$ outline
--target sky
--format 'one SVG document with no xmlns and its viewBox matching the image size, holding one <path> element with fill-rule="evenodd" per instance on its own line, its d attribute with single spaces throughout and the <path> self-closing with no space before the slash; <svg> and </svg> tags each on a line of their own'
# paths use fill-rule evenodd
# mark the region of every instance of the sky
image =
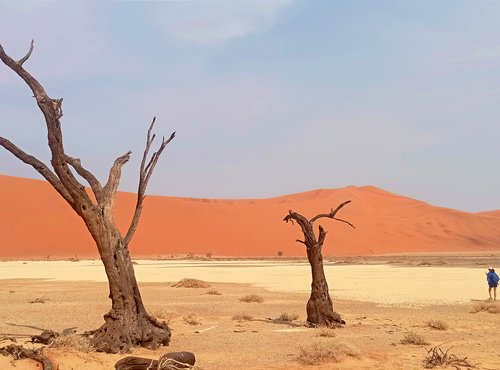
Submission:
<svg viewBox="0 0 500 370">
<path fill-rule="evenodd" d="M 147 192 L 151 194 L 211 198 L 263 198 L 321 188 L 371 185 L 436 205 L 469 211 L 500 210 L 500 1 L 382 1 L 288 0 L 246 1 L 0 1 L 0 43 L 14 59 L 22 58 L 34 38 L 36 48 L 24 67 L 38 79 L 52 98 L 64 97 L 62 124 L 66 150 L 104 181 L 114 158 L 132 149 L 132 159 L 124 168 L 120 190 L 136 191 L 139 164 L 145 142 L 145 133 L 154 115 L 158 118 L 155 128 L 158 135 L 178 134 L 161 157 Z M 0 134 L 31 154 L 49 162 L 44 121 L 27 86 L 12 70 L 0 65 Z M 19 177 L 42 178 L 0 147 L 0 173 Z"/>
</svg>

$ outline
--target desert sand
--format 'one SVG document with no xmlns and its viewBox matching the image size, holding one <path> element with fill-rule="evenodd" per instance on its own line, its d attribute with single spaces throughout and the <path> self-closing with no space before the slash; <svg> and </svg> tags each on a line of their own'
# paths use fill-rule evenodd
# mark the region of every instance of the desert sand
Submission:
<svg viewBox="0 0 500 370">
<path fill-rule="evenodd" d="M 421 369 L 428 349 L 441 344 L 459 357 L 465 357 L 479 369 L 499 369 L 498 332 L 500 313 L 474 312 L 480 307 L 493 307 L 499 312 L 498 303 L 488 302 L 484 269 L 476 266 L 423 266 L 380 264 L 376 261 L 360 265 L 330 265 L 326 267 L 335 308 L 348 323 L 344 328 L 327 331 L 305 327 L 305 304 L 307 300 L 307 267 L 296 261 L 137 261 L 136 267 L 145 304 L 151 313 L 170 322 L 173 337 L 170 346 L 155 351 L 136 349 L 134 355 L 155 358 L 166 352 L 185 350 L 196 353 L 198 367 L 205 370 L 264 369 L 278 370 L 311 368 L 320 369 Z M 73 326 L 79 332 L 98 327 L 110 304 L 98 261 L 55 261 L 47 262 L 0 262 L 0 337 L 12 336 L 21 344 L 45 328 L 60 331 Z M 46 353 L 58 364 L 60 370 L 111 369 L 116 361 L 125 356 L 81 352 L 74 349 L 49 348 Z M 315 366 L 306 366 L 298 360 L 299 348 L 313 343 L 329 347 L 341 342 L 349 345 L 357 356 Z M 202 278 L 210 282 L 211 288 L 174 288 L 172 283 L 182 277 Z M 8 357 L 0 357 L 0 369 L 37 369 L 36 365 L 27 359 L 13 363 Z M 411 331 L 423 335 L 428 345 L 401 345 L 400 340 Z M 247 303 L 239 300 L 247 294 L 257 294 L 263 298 L 263 303 Z M 437 330 L 428 326 L 428 320 L 439 320 L 447 325 L 447 330 Z M 279 321 L 278 317 L 284 312 L 297 315 L 297 319 L 290 322 Z M 199 322 L 195 325 L 187 323 L 184 317 L 191 314 Z M 37 279 L 20 279 L 31 270 Z M 213 288 L 221 295 L 206 294 Z M 498 254 L 486 258 L 498 262 Z M 245 314 L 249 320 L 234 320 Z M 390 258 L 401 262 L 402 255 Z M 79 281 L 63 281 L 70 277 Z M 290 279 L 290 284 L 279 284 Z M 0 345 L 11 343 L 6 339 Z"/>
<path fill-rule="evenodd" d="M 226 200 L 147 196 L 138 230 L 131 244 L 132 255 L 136 257 L 149 257 L 192 254 L 222 256 L 276 256 L 279 250 L 286 256 L 304 256 L 303 246 L 294 241 L 302 236 L 297 226 L 281 222 L 290 208 L 309 217 L 329 210 L 345 200 L 353 200 L 337 216 L 348 220 L 355 225 L 353 229 L 342 223 L 325 220 L 319 222 L 329 231 L 324 248 L 324 255 L 347 256 L 378 255 L 383 253 L 490 251 L 500 249 L 500 211 L 470 213 L 430 205 L 424 202 L 401 196 L 371 186 L 338 189 L 320 190 L 266 199 Z M 47 182 L 0 175 L 0 258 L 32 258 L 97 257 L 96 247 L 82 222 Z M 134 206 L 135 193 L 118 193 L 116 208 L 117 225 L 124 230 L 128 225 Z"/>
</svg>

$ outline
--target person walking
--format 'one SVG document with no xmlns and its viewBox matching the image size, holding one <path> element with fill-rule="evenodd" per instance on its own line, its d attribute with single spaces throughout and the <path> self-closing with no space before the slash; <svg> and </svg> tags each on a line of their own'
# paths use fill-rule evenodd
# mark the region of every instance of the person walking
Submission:
<svg viewBox="0 0 500 370">
<path fill-rule="evenodd" d="M 498 275 L 493 268 L 494 267 L 489 267 L 487 274 L 487 280 L 489 288 L 489 300 L 493 299 L 492 296 L 492 288 L 493 290 L 494 294 L 493 296 L 495 301 L 497 297 L 497 295 L 496 291 L 499 281 L 499 277 Z"/>
</svg>

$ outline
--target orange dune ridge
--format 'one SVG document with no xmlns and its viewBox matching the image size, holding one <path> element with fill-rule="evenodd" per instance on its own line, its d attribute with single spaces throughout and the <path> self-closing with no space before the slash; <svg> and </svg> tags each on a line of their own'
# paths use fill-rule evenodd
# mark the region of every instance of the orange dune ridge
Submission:
<svg viewBox="0 0 500 370">
<path fill-rule="evenodd" d="M 356 228 L 328 219 L 317 220 L 315 225 L 322 224 L 328 232 L 324 248 L 324 255 L 338 256 L 395 253 L 489 251 L 500 249 L 500 211 L 470 213 L 434 206 L 370 186 L 318 190 L 266 199 L 230 200 L 202 199 L 159 196 L 150 196 L 146 198 L 139 227 L 130 247 L 133 257 L 149 257 L 192 254 L 202 255 L 246 257 L 259 256 L 276 256 L 279 250 L 286 256 L 305 256 L 304 246 L 294 241 L 302 237 L 299 226 L 281 221 L 289 209 L 294 210 L 309 218 L 319 213 L 326 213 L 345 200 L 353 200 L 336 215 L 353 223 Z M 0 175 L 0 258 L 80 257 L 97 257 L 97 251 L 92 239 L 81 220 L 47 182 Z M 127 227 L 135 205 L 136 194 L 120 192 L 116 202 L 116 222 L 122 231 Z"/>
</svg>

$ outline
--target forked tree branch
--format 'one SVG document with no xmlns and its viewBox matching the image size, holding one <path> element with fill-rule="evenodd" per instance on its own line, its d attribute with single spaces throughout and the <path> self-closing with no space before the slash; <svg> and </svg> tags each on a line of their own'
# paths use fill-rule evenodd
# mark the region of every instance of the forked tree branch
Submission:
<svg viewBox="0 0 500 370">
<path fill-rule="evenodd" d="M 341 219 L 335 217 L 338 211 L 346 205 L 352 201 L 348 200 L 340 204 L 336 209 L 332 209 L 330 213 L 326 214 L 319 214 L 308 220 L 300 214 L 291 210 L 289 212 L 282 221 L 291 222 L 296 221 L 301 228 L 304 235 L 305 240 L 295 240 L 298 242 L 305 244 L 309 248 L 315 246 L 321 246 L 324 242 L 327 233 L 321 225 L 319 227 L 319 234 L 316 242 L 316 236 L 314 232 L 313 226 L 313 222 L 321 218 L 328 218 L 345 223 L 354 228 L 356 227 L 348 221 Z"/>
<path fill-rule="evenodd" d="M 348 224 L 352 227 L 354 228 L 354 224 L 353 226 L 350 222 L 344 220 L 335 218 L 335 216 L 339 210 L 352 201 L 350 200 L 349 200 L 342 203 L 335 209 L 331 209 L 331 212 L 327 214 L 319 214 L 315 216 L 309 221 L 311 224 L 315 221 L 320 218 L 329 218 L 334 219 L 338 221 L 344 222 Z"/>
<path fill-rule="evenodd" d="M 23 162 L 31 166 L 44 177 L 65 200 L 73 207 L 74 203 L 73 199 L 71 195 L 62 184 L 58 177 L 51 171 L 49 167 L 35 157 L 25 152 L 19 148 L 14 144 L 8 140 L 0 136 L 0 146 L 2 146 L 8 151 Z"/>
<path fill-rule="evenodd" d="M 147 132 L 146 145 L 141 162 L 136 207 L 128 230 L 124 240 L 125 245 L 128 245 L 134 234 L 137 228 L 140 217 L 142 212 L 142 208 L 145 197 L 145 194 L 149 180 L 153 172 L 158 160 L 166 146 L 175 138 L 175 133 L 174 131 L 166 141 L 164 136 L 157 151 L 153 153 L 148 162 L 148 158 L 149 152 L 156 135 L 152 133 L 153 128 L 157 117 L 154 117 L 150 126 Z"/>
<path fill-rule="evenodd" d="M 81 159 L 75 158 L 65 155 L 66 161 L 74 168 L 76 172 L 88 182 L 96 198 L 97 202 L 101 202 L 103 194 L 102 193 L 102 187 L 100 183 L 96 177 L 92 173 L 86 169 L 81 165 Z"/>
<path fill-rule="evenodd" d="M 51 151 L 51 163 L 55 173 L 59 179 L 62 185 L 70 197 L 62 195 L 78 213 L 81 214 L 80 206 L 92 203 L 83 185 L 79 183 L 71 171 L 66 160 L 63 144 L 61 126 L 59 119 L 62 117 L 62 99 L 53 99 L 48 96 L 43 87 L 34 77 L 23 68 L 23 64 L 28 60 L 32 53 L 34 44 L 32 40 L 29 50 L 25 56 L 18 61 L 16 61 L 6 54 L 2 46 L 0 44 L 0 58 L 4 64 L 10 68 L 19 76 L 24 80 L 33 93 L 38 105 L 44 116 L 47 128 L 48 138 L 48 144 Z M 60 190 L 56 188 L 56 190 L 62 194 Z M 67 200 L 71 198 L 71 203 Z"/>
</svg>

